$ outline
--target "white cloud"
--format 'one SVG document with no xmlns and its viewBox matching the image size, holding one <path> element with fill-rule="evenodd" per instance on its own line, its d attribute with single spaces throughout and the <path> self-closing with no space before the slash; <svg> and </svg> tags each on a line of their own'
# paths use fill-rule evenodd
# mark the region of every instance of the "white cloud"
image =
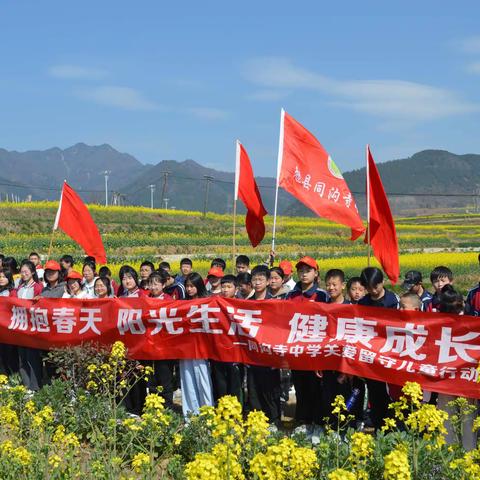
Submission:
<svg viewBox="0 0 480 480">
<path fill-rule="evenodd" d="M 400 120 L 407 119 L 411 121 L 430 120 L 459 114 L 463 114 L 480 110 L 480 106 L 466 101 L 450 90 L 419 83 L 400 80 L 338 80 L 295 66 L 289 59 L 270 57 L 268 58 L 254 59 L 246 63 L 244 70 L 244 74 L 248 80 L 255 84 L 270 88 L 282 88 L 311 90 L 316 91 L 328 97 L 329 103 L 391 120 Z"/>
<path fill-rule="evenodd" d="M 186 112 L 194 116 L 202 119 L 211 120 L 222 120 L 228 117 L 228 112 L 224 110 L 216 108 L 206 107 L 193 107 L 186 109 Z"/>
<path fill-rule="evenodd" d="M 49 74 L 54 77 L 58 78 L 69 79 L 97 79 L 102 78 L 106 75 L 106 71 L 99 69 L 85 67 L 74 65 L 62 64 L 64 65 L 54 65 L 49 68 Z"/>
<path fill-rule="evenodd" d="M 472 62 L 467 65 L 467 71 L 470 73 L 476 74 L 480 74 L 480 61 L 475 61 L 477 62 Z"/>
<path fill-rule="evenodd" d="M 101 86 L 78 92 L 82 97 L 103 105 L 115 107 L 127 110 L 155 110 L 159 108 L 155 103 L 149 100 L 140 92 L 135 89 L 129 87 L 115 86 Z"/>
</svg>

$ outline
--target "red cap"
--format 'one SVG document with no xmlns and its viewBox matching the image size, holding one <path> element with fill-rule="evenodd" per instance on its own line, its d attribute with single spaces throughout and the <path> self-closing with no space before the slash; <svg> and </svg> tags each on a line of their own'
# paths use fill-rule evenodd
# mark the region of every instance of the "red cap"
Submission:
<svg viewBox="0 0 480 480">
<path fill-rule="evenodd" d="M 44 270 L 48 270 L 59 271 L 61 270 L 60 264 L 54 260 L 50 260 L 45 263 Z"/>
<path fill-rule="evenodd" d="M 212 267 L 208 272 L 207 277 L 210 276 L 214 276 L 219 278 L 223 278 L 225 274 L 224 273 L 222 269 L 218 267 Z"/>
<path fill-rule="evenodd" d="M 304 264 L 318 271 L 319 269 L 318 262 L 317 264 L 316 260 L 311 257 L 307 256 L 304 257 L 303 257 L 297 262 L 296 266 L 297 270 L 302 264 Z"/>
<path fill-rule="evenodd" d="M 67 276 L 66 279 L 69 280 L 78 280 L 82 281 L 83 280 L 83 276 L 79 273 L 75 271 L 71 271 Z"/>
<path fill-rule="evenodd" d="M 289 260 L 284 260 L 279 263 L 279 267 L 281 268 L 285 275 L 289 275 L 291 274 L 293 269 L 292 264 Z"/>
</svg>

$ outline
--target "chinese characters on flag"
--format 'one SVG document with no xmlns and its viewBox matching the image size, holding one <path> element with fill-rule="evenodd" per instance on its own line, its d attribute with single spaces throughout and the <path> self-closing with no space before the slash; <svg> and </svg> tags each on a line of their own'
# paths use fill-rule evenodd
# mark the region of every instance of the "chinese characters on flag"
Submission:
<svg viewBox="0 0 480 480">
<path fill-rule="evenodd" d="M 330 156 L 316 138 L 304 127 L 286 112 L 282 110 L 277 180 L 278 184 L 318 215 L 351 228 L 353 241 L 359 237 L 365 230 L 351 192 L 340 171 Z"/>
</svg>

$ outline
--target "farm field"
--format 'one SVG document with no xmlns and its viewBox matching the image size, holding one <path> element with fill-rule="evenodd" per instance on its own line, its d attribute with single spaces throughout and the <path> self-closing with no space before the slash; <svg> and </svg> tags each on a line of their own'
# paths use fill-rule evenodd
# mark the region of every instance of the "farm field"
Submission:
<svg viewBox="0 0 480 480">
<path fill-rule="evenodd" d="M 203 274 L 207 271 L 211 258 L 218 256 L 227 259 L 227 268 L 232 269 L 232 216 L 208 213 L 204 219 L 201 212 L 152 209 L 144 207 L 106 207 L 90 204 L 89 209 L 102 234 L 110 266 L 115 276 L 121 264 L 128 263 L 137 267 L 142 260 L 169 261 L 174 271 L 178 269 L 180 257 L 188 256 L 194 259 L 194 268 Z M 426 276 L 435 265 L 447 265 L 455 272 L 457 286 L 464 292 L 478 281 L 480 275 L 477 257 L 480 246 L 480 214 L 449 214 L 396 219 L 400 250 L 402 274 L 413 268 L 419 269 Z M 349 230 L 320 218 L 279 217 L 277 221 L 276 258 L 294 260 L 306 254 L 317 259 L 323 272 L 330 268 L 343 268 L 349 277 L 356 274 L 367 264 L 366 246 L 360 239 L 355 242 L 349 241 Z M 26 257 L 33 249 L 46 257 L 57 206 L 57 202 L 35 202 L 31 203 L 0 203 L 0 226 L 3 232 L 0 242 L 0 252 L 20 259 Z M 271 244 L 272 216 L 266 217 L 267 234 L 262 244 L 254 250 L 250 247 L 243 223 L 243 214 L 237 215 L 237 254 L 248 254 L 254 263 L 268 259 Z M 56 231 L 53 244 L 52 259 L 68 253 L 79 259 L 84 255 L 81 249 L 63 233 Z"/>
</svg>

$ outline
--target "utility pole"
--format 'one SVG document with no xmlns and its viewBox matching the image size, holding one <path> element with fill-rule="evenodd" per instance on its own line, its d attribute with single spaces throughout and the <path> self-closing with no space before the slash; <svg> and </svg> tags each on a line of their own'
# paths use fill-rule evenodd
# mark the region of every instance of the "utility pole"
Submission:
<svg viewBox="0 0 480 480">
<path fill-rule="evenodd" d="M 168 204 L 169 198 L 164 198 L 165 210 L 168 210 Z"/>
<path fill-rule="evenodd" d="M 155 208 L 154 207 L 154 196 L 155 186 L 154 184 L 150 184 L 149 186 L 151 195 L 151 200 L 150 205 L 151 203 L 151 209 Z"/>
<path fill-rule="evenodd" d="M 107 208 L 108 204 L 108 181 L 111 171 L 105 170 L 103 173 L 105 177 L 105 205 Z"/>
<path fill-rule="evenodd" d="M 169 172 L 164 172 L 164 176 L 162 189 L 161 198 L 161 205 L 164 203 L 166 191 L 167 186 L 168 176 L 171 173 Z M 167 200 L 168 202 L 168 199 Z"/>
<path fill-rule="evenodd" d="M 203 216 L 205 217 L 206 215 L 208 203 L 208 199 L 210 183 L 214 178 L 214 177 L 207 175 L 205 175 L 203 176 L 206 182 L 205 185 L 204 205 L 203 212 Z"/>
</svg>

